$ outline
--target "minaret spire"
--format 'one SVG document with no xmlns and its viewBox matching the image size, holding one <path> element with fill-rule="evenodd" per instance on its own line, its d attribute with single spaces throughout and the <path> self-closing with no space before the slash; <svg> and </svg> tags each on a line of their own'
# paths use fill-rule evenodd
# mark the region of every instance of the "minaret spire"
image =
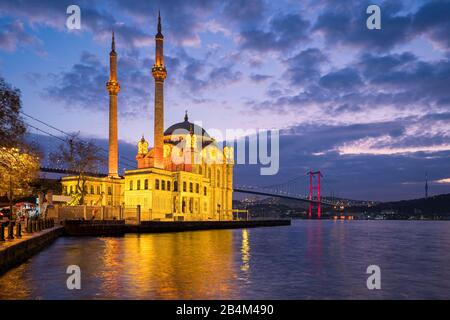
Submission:
<svg viewBox="0 0 450 320">
<path fill-rule="evenodd" d="M 161 25 L 161 21 L 160 10 L 158 10 L 158 27 L 157 25 L 158 34 L 161 34 L 161 29 L 162 31 Z"/>
<path fill-rule="evenodd" d="M 168 75 L 164 63 L 163 43 L 164 39 L 161 30 L 161 17 L 158 11 L 158 31 L 155 37 L 155 61 L 152 72 L 155 82 L 155 94 L 154 117 L 154 167 L 164 169 L 164 163 L 163 150 L 164 148 L 164 96 L 163 92 L 164 88 L 164 81 Z"/>
<path fill-rule="evenodd" d="M 118 177 L 118 137 L 117 112 L 118 114 L 117 96 L 120 90 L 120 86 L 117 80 L 117 55 L 115 51 L 115 43 L 114 32 L 112 32 L 112 37 L 110 57 L 110 77 L 108 82 L 106 83 L 106 87 L 109 93 L 109 142 L 108 165 L 108 175 L 111 177 Z"/>
<path fill-rule="evenodd" d="M 111 52 L 115 52 L 115 38 L 114 31 L 112 31 L 112 39 L 111 48 Z"/>
</svg>

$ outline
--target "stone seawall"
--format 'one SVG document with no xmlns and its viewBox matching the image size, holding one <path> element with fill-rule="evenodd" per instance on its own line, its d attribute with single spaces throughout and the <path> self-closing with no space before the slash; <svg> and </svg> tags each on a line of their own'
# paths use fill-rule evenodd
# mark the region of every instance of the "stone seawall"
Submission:
<svg viewBox="0 0 450 320">
<path fill-rule="evenodd" d="M 174 232 L 204 230 L 223 229 L 246 228 L 262 227 L 287 226 L 291 224 L 291 220 L 265 220 L 243 221 L 204 221 L 174 222 L 144 221 L 139 224 L 125 224 L 124 220 L 119 221 L 65 221 L 64 226 L 64 234 L 71 236 L 121 236 L 127 233 L 151 233 Z"/>
<path fill-rule="evenodd" d="M 35 254 L 49 245 L 58 237 L 63 234 L 63 227 L 57 226 L 50 229 L 47 229 L 34 234 L 32 236 L 14 240 L 10 243 L 4 242 L 0 244 L 0 275 L 11 268 L 22 263 Z"/>
</svg>

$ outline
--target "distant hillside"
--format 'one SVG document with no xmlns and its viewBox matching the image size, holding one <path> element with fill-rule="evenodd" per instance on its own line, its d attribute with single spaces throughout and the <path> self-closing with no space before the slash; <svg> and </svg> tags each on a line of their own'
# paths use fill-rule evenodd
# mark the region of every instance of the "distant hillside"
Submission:
<svg viewBox="0 0 450 320">
<path fill-rule="evenodd" d="M 361 212 L 361 211 L 377 213 L 383 211 L 387 211 L 391 210 L 399 214 L 418 215 L 425 214 L 450 214 L 450 194 L 441 194 L 443 195 L 438 195 L 427 198 L 423 198 L 410 200 L 406 200 L 393 202 L 388 202 L 380 203 L 374 206 L 369 208 L 365 207 L 354 207 L 348 208 L 348 212 Z"/>
</svg>

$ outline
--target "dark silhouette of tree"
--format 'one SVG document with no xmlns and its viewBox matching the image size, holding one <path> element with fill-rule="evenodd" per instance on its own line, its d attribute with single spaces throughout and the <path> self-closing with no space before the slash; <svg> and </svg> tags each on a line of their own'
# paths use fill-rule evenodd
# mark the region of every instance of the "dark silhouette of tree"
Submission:
<svg viewBox="0 0 450 320">
<path fill-rule="evenodd" d="M 20 147 L 24 142 L 24 136 L 26 132 L 26 126 L 20 115 L 21 105 L 21 94 L 19 89 L 13 87 L 6 83 L 4 79 L 0 76 L 0 147 Z"/>
<path fill-rule="evenodd" d="M 66 169 L 75 171 L 79 173 L 78 175 L 77 184 L 75 192 L 71 196 L 75 199 L 79 199 L 72 204 L 84 204 L 84 198 L 87 193 L 86 186 L 86 182 L 88 178 L 88 174 L 91 172 L 98 172 L 100 167 L 104 164 L 105 160 L 101 153 L 101 148 L 96 145 L 91 141 L 87 142 L 80 139 L 78 134 L 73 134 L 66 139 L 66 142 L 61 144 L 57 152 L 51 154 L 50 159 L 53 163 L 57 164 Z"/>
</svg>

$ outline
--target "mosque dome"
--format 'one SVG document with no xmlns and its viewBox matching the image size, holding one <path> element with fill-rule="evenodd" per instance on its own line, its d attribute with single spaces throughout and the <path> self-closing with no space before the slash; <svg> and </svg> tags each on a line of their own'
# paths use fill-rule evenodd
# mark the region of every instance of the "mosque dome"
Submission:
<svg viewBox="0 0 450 320">
<path fill-rule="evenodd" d="M 185 113 L 184 121 L 174 124 L 165 130 L 164 134 L 165 138 L 169 138 L 174 135 L 181 134 L 179 135 L 185 134 L 188 132 L 202 138 L 203 143 L 203 147 L 213 142 L 213 140 L 206 131 L 206 130 L 199 126 L 193 123 L 189 122 L 187 112 Z"/>
</svg>

